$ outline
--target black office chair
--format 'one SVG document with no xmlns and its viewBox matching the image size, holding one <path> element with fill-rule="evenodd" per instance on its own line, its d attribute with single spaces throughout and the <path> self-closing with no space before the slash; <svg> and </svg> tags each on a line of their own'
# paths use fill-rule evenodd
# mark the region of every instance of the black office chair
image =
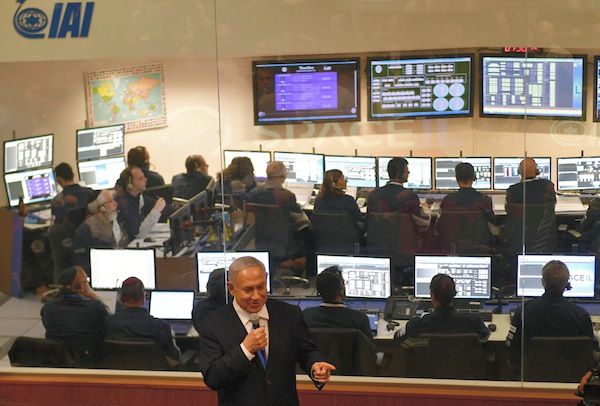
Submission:
<svg viewBox="0 0 600 406">
<path fill-rule="evenodd" d="M 16 338 L 8 353 L 11 366 L 16 367 L 50 367 L 54 368 L 63 367 L 76 367 L 76 361 L 65 346 L 60 342 L 48 339 L 28 337 L 21 336 Z"/>
<path fill-rule="evenodd" d="M 337 367 L 333 374 L 340 375 L 348 375 L 375 376 L 376 370 L 376 356 L 372 342 L 364 333 L 357 329 L 347 328 L 318 328 L 312 327 L 310 331 L 311 336 L 319 349 L 327 358 L 328 361 Z"/>
<path fill-rule="evenodd" d="M 573 337 L 532 337 L 529 341 L 524 351 L 524 381 L 549 382 L 579 382 L 581 378 L 594 364 L 593 348 L 591 338 L 586 336 L 577 336 Z"/>
<path fill-rule="evenodd" d="M 547 205 L 539 204 L 512 204 L 507 207 L 507 214 L 504 223 L 504 228 L 501 238 L 501 242 L 504 250 L 511 254 L 518 254 L 523 252 L 523 243 L 525 246 L 525 253 L 551 253 L 555 252 L 557 240 L 557 228 L 554 208 Z"/>
<path fill-rule="evenodd" d="M 311 222 L 316 242 L 316 251 L 317 253 L 359 255 L 361 248 L 361 233 L 356 221 L 349 212 L 341 211 L 314 211 L 311 216 Z"/>
<path fill-rule="evenodd" d="M 73 265 L 73 242 L 75 231 L 71 224 L 54 224 L 47 230 L 47 235 L 53 260 L 54 272 L 53 283 L 58 284 L 58 275 L 65 269 Z"/>
<path fill-rule="evenodd" d="M 251 203 L 245 202 L 244 207 L 246 215 L 246 223 L 253 223 L 255 230 L 255 249 L 258 251 L 268 251 L 270 258 L 270 269 L 273 274 L 272 279 L 285 287 L 286 293 L 290 292 L 290 283 L 300 283 L 304 289 L 309 287 L 309 280 L 300 275 L 304 270 L 293 269 L 293 270 L 287 269 L 281 266 L 282 263 L 299 257 L 301 250 L 296 244 L 294 237 L 294 226 L 291 218 L 276 205 L 271 205 Z"/>
<path fill-rule="evenodd" d="M 133 370 L 175 370 L 170 366 L 162 349 L 155 341 L 143 339 L 122 340 L 104 339 L 102 346 L 102 358 L 98 366 L 99 368 Z"/>
<path fill-rule="evenodd" d="M 406 341 L 402 344 L 413 344 L 406 347 L 406 369 L 408 377 L 457 379 L 475 379 L 484 380 L 489 378 L 491 374 L 491 365 L 495 360 L 495 355 L 482 349 L 479 337 L 476 333 L 467 333 L 463 334 L 425 334 L 416 340 Z"/>
</svg>

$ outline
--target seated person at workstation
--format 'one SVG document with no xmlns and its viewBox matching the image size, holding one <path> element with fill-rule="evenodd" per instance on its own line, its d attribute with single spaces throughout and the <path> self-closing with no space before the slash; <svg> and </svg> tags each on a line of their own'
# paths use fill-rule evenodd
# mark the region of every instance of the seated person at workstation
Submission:
<svg viewBox="0 0 600 406">
<path fill-rule="evenodd" d="M 588 207 L 579 227 L 580 236 L 572 242 L 578 244 L 577 251 L 581 253 L 590 253 L 598 252 L 600 241 L 597 240 L 600 238 L 600 198 L 597 197 L 590 200 Z"/>
<path fill-rule="evenodd" d="M 63 270 L 58 277 L 58 281 L 61 286 L 59 292 L 60 299 L 48 299 L 41 310 L 41 318 L 46 331 L 45 338 L 56 340 L 64 343 L 76 360 L 77 365 L 85 367 L 93 367 L 101 358 L 101 344 L 104 338 L 102 326 L 108 314 L 107 309 L 89 285 L 87 275 L 81 267 L 75 266 Z"/>
<path fill-rule="evenodd" d="M 225 268 L 217 268 L 211 272 L 206 286 L 207 292 L 207 297 L 199 300 L 195 302 L 192 312 L 192 317 L 194 328 L 198 331 L 203 320 L 213 311 L 226 304 L 226 299 L 227 291 L 225 281 Z"/>
<path fill-rule="evenodd" d="M 141 169 L 137 167 L 127 167 L 121 172 L 119 181 L 123 187 L 119 189 L 114 198 L 117 202 L 118 213 L 117 220 L 119 224 L 124 224 L 123 228 L 128 237 L 133 239 L 144 238 L 158 222 L 161 216 L 161 212 L 165 209 L 166 203 L 162 197 L 155 199 L 147 195 L 142 193 L 146 188 L 147 181 Z"/>
<path fill-rule="evenodd" d="M 316 288 L 318 293 L 321 297 L 322 303 L 317 307 L 306 308 L 303 312 L 303 316 L 308 327 L 352 328 L 357 329 L 364 333 L 369 339 L 373 338 L 368 318 L 365 314 L 355 310 L 347 308 L 343 302 L 345 294 L 345 282 L 340 270 L 337 266 L 333 266 L 326 269 L 317 276 L 316 281 Z"/>
<path fill-rule="evenodd" d="M 505 206 L 507 215 L 504 224 L 504 228 L 501 239 L 503 247 L 510 254 L 522 253 L 524 243 L 526 253 L 553 253 L 556 245 L 556 224 L 555 213 L 556 197 L 554 185 L 550 180 L 536 177 L 541 174 L 534 159 L 525 158 L 519 165 L 520 182 L 512 185 L 507 189 Z M 525 234 L 523 236 L 523 221 L 526 221 Z"/>
<path fill-rule="evenodd" d="M 220 203 L 222 196 L 235 195 L 234 202 L 240 209 L 242 206 L 241 200 L 245 199 L 246 194 L 255 188 L 257 184 L 254 173 L 254 168 L 251 160 L 247 157 L 234 157 L 230 164 L 223 171 L 218 173 L 216 177 L 215 201 Z M 225 201 L 226 205 L 231 202 Z"/>
<path fill-rule="evenodd" d="M 403 341 L 409 338 L 417 338 L 424 334 L 446 334 L 475 333 L 479 335 L 481 341 L 486 341 L 491 334 L 490 330 L 486 327 L 480 315 L 472 313 L 461 313 L 451 304 L 456 293 L 455 281 L 450 276 L 443 274 L 437 274 L 431 279 L 430 286 L 431 303 L 434 309 L 433 312 L 424 314 L 420 317 L 414 317 L 409 320 L 407 324 L 396 332 L 394 336 L 395 340 Z"/>
<path fill-rule="evenodd" d="M 126 233 L 117 220 L 117 203 L 114 199 L 113 195 L 114 191 L 102 190 L 96 199 L 99 209 L 98 213 L 90 217 L 78 227 L 75 233 L 73 262 L 77 265 L 82 266 L 89 274 L 89 248 L 94 247 L 125 247 L 130 241 Z"/>
<path fill-rule="evenodd" d="M 147 180 L 147 184 L 146 187 L 151 188 L 165 185 L 163 177 L 156 172 L 149 169 L 151 164 L 150 161 L 150 156 L 148 150 L 143 146 L 138 146 L 129 150 L 127 156 L 127 164 L 129 167 L 134 166 L 140 168 Z M 124 188 L 124 185 L 120 186 Z"/>
<path fill-rule="evenodd" d="M 143 307 L 145 298 L 145 292 L 143 282 L 135 277 L 128 277 L 122 284 L 119 294 L 119 299 L 123 306 L 117 309 L 115 314 L 107 317 L 104 324 L 104 334 L 106 339 L 126 340 L 137 339 L 144 339 L 156 341 L 164 351 L 166 357 L 169 364 L 173 366 L 177 365 L 181 356 L 181 352 L 175 342 L 175 335 L 168 322 L 164 320 L 157 319 L 150 315 L 147 309 Z"/>
<path fill-rule="evenodd" d="M 516 363 L 520 359 L 522 338 L 526 343 L 533 337 L 559 337 L 586 336 L 591 337 L 595 353 L 600 350 L 599 344 L 594 335 L 589 313 L 583 308 L 572 303 L 563 297 L 564 290 L 570 289 L 569 277 L 570 273 L 566 265 L 560 261 L 554 260 L 549 262 L 542 268 L 542 281 L 544 288 L 544 294 L 540 297 L 529 300 L 524 304 L 524 309 L 519 306 L 511 320 L 511 324 L 506 342 L 509 348 L 511 361 Z M 524 321 L 524 333 L 521 328 Z"/>
<path fill-rule="evenodd" d="M 431 220 L 431 216 L 426 203 L 421 203 L 417 194 L 411 190 L 404 188 L 403 183 L 407 181 L 410 173 L 408 166 L 408 162 L 405 158 L 397 157 L 393 157 L 388 163 L 387 169 L 390 180 L 382 187 L 378 187 L 369 194 L 367 199 L 368 205 L 368 212 L 376 212 L 380 213 L 395 212 L 400 212 L 409 213 L 417 229 L 423 231 L 428 228 Z"/>
<path fill-rule="evenodd" d="M 69 222 L 71 221 L 65 217 L 69 209 L 86 207 L 96 198 L 96 193 L 93 189 L 86 187 L 80 185 L 74 181 L 74 173 L 72 167 L 68 164 L 63 162 L 56 166 L 54 171 L 56 176 L 57 183 L 62 187 L 62 191 L 53 198 L 51 202 L 51 213 L 54 224 L 61 224 L 66 221 Z M 94 210 L 92 204 L 88 210 Z M 74 224 L 75 228 L 80 224 Z M 87 214 L 87 209 L 83 214 Z M 83 221 L 84 217 L 79 220 Z"/>
<path fill-rule="evenodd" d="M 185 162 L 186 172 L 173 176 L 171 184 L 173 191 L 173 196 L 189 200 L 194 196 L 206 189 L 212 180 L 212 177 L 208 175 L 208 168 L 209 166 L 201 155 L 191 155 L 187 157 Z"/>
<path fill-rule="evenodd" d="M 356 221 L 361 231 L 366 229 L 366 221 L 357 204 L 355 199 L 344 192 L 347 185 L 347 179 L 340 170 L 333 169 L 325 172 L 324 179 L 319 192 L 315 200 L 314 207 L 314 211 L 344 211 L 350 213 Z"/>
</svg>

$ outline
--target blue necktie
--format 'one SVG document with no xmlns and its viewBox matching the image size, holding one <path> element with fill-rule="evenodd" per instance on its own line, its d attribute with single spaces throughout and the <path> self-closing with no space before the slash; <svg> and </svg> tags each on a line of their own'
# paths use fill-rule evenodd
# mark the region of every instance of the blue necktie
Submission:
<svg viewBox="0 0 600 406">
<path fill-rule="evenodd" d="M 260 360 L 262 365 L 266 370 L 267 359 L 265 350 L 264 349 L 262 350 L 258 350 L 256 354 Z M 254 328 L 254 324 L 252 328 L 253 330 Z"/>
</svg>

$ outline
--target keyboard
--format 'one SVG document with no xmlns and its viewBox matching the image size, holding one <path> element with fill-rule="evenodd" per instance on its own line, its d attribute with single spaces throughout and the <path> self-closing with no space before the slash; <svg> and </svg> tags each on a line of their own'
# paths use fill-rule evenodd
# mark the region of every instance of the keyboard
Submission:
<svg viewBox="0 0 600 406">
<path fill-rule="evenodd" d="M 191 329 L 191 321 L 168 321 L 176 335 L 187 335 Z"/>
<path fill-rule="evenodd" d="M 491 310 L 477 309 L 457 309 L 459 313 L 466 313 L 479 314 L 484 322 L 491 322 L 493 317 L 493 314 Z"/>
</svg>

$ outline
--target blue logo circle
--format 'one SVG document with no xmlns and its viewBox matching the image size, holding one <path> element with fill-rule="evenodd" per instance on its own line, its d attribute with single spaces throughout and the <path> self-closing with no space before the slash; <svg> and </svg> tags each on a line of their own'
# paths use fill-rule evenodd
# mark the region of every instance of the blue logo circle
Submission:
<svg viewBox="0 0 600 406">
<path fill-rule="evenodd" d="M 36 33 L 41 31 L 47 26 L 48 22 L 48 18 L 45 12 L 39 9 L 35 8 L 28 8 L 23 10 L 18 14 L 15 22 L 17 23 L 20 29 L 27 33 Z"/>
</svg>

